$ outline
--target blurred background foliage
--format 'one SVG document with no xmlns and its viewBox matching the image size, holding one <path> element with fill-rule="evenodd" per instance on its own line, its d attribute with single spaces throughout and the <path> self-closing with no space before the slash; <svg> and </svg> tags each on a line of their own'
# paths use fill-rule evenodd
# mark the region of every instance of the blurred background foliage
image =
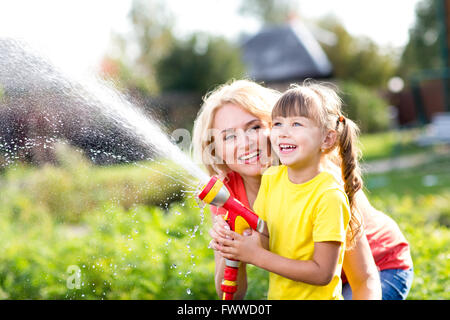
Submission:
<svg viewBox="0 0 450 320">
<path fill-rule="evenodd" d="M 200 98 L 217 85 L 233 78 L 237 79 L 247 76 L 240 49 L 242 44 L 249 35 L 243 31 L 238 41 L 197 32 L 186 37 L 177 37 L 173 30 L 175 23 L 173 16 L 161 0 L 134 0 L 130 15 L 134 32 L 125 35 L 115 34 L 112 49 L 105 58 L 103 71 L 109 78 L 114 78 L 121 89 L 127 92 L 138 94 L 141 98 L 162 95 L 169 95 L 175 92 L 189 92 L 197 96 L 193 103 L 201 104 Z M 442 66 L 438 35 L 440 26 L 436 17 L 437 11 L 437 0 L 422 0 L 418 5 L 416 11 L 416 19 L 409 32 L 409 41 L 405 47 L 382 47 L 370 38 L 351 34 L 335 16 L 328 16 L 308 23 L 316 33 L 327 34 L 328 40 L 317 37 L 333 67 L 333 76 L 330 81 L 344 84 L 346 109 L 349 116 L 362 115 L 361 110 L 368 111 L 367 115 L 357 118 L 363 132 L 377 132 L 390 129 L 394 123 L 390 107 L 388 81 L 394 77 L 401 77 L 408 87 L 410 77 L 419 70 L 435 68 Z M 282 24 L 300 15 L 295 9 L 297 5 L 296 1 L 253 0 L 242 2 L 239 11 L 241 15 L 257 20 L 263 26 Z M 184 121 L 175 121 L 174 127 L 190 128 L 195 115 L 194 108 L 186 108 L 188 111 Z M 152 108 L 151 104 L 146 104 L 145 108 Z"/>
<path fill-rule="evenodd" d="M 158 76 L 160 88 L 164 91 L 192 91 L 200 93 L 205 93 L 232 78 L 243 78 L 245 69 L 242 61 L 239 48 L 234 45 L 222 37 L 215 37 L 200 33 L 196 33 L 186 40 L 176 40 L 170 53 L 164 58 L 160 60 L 156 67 L 156 72 Z"/>
<path fill-rule="evenodd" d="M 129 16 L 133 24 L 133 36 L 115 34 L 114 49 L 105 59 L 114 65 L 103 69 L 109 77 L 114 77 L 121 88 L 129 92 L 137 92 L 141 95 L 148 96 L 177 91 L 195 93 L 200 97 L 217 85 L 233 78 L 242 78 L 245 74 L 245 67 L 242 62 L 240 44 L 248 35 L 243 33 L 240 41 L 235 42 L 226 38 L 199 33 L 195 33 L 186 38 L 177 38 L 172 30 L 174 22 L 162 1 L 155 0 L 149 1 L 135 0 Z M 334 68 L 333 81 L 345 81 L 346 87 L 345 97 L 349 115 L 360 115 L 360 110 L 371 110 L 375 106 L 374 116 L 368 116 L 359 118 L 363 132 L 373 132 L 389 129 L 389 103 L 385 96 L 389 79 L 398 74 L 401 61 L 402 70 L 408 70 L 414 67 L 408 60 L 400 60 L 402 49 L 381 47 L 368 38 L 354 36 L 347 32 L 342 23 L 334 17 L 326 17 L 314 23 L 322 29 L 334 35 L 335 41 L 321 44 Z M 251 0 L 242 2 L 240 9 L 241 14 L 258 20 L 263 25 L 286 23 L 294 13 L 295 1 Z M 190 128 L 191 118 L 187 117 L 185 123 L 178 123 L 179 127 Z M 162 15 L 153 14 L 157 8 Z M 408 44 L 409 51 L 416 52 Z"/>
<path fill-rule="evenodd" d="M 216 299 L 214 284 L 214 259 L 212 250 L 208 248 L 211 221 L 209 208 L 200 209 L 190 194 L 184 192 L 169 176 L 157 174 L 159 170 L 175 167 L 172 163 L 121 164 L 104 167 L 92 166 L 80 151 L 64 146 L 58 153 L 60 166 L 45 166 L 41 168 L 18 164 L 7 169 L 0 176 L 0 238 L 3 244 L 0 250 L 0 298 L 7 299 Z M 450 285 L 449 281 L 450 269 L 448 244 L 450 240 L 450 189 L 449 158 L 440 156 L 426 164 L 412 168 L 376 174 L 366 174 L 364 178 L 369 198 L 375 207 L 393 217 L 410 243 L 416 276 L 408 299 L 449 299 Z M 265 299 L 268 285 L 268 272 L 249 265 L 248 271 L 249 287 L 246 299 Z M 372 158 L 382 157 L 393 146 L 384 133 L 362 137 L 364 151 Z M 80 288 L 69 287 L 70 265 L 80 268 Z"/>
<path fill-rule="evenodd" d="M 209 208 L 199 209 L 197 204 L 176 180 L 184 179 L 176 164 L 163 160 L 96 167 L 82 152 L 64 144 L 54 145 L 57 162 L 36 167 L 20 161 L 0 169 L 0 238 L 3 244 L 0 250 L 0 299 L 215 299 L 213 252 L 207 248 L 210 239 L 207 232 L 211 225 Z M 242 78 L 245 74 L 238 43 L 225 38 L 199 33 L 181 39 L 173 33 L 174 19 L 161 0 L 135 0 L 129 15 L 133 25 L 132 36 L 115 34 L 113 48 L 103 61 L 102 70 L 105 77 L 114 79 L 120 91 L 139 96 L 140 101 L 174 92 L 190 92 L 198 96 L 191 111 L 182 110 L 178 127 L 190 128 L 200 104 L 200 97 L 216 86 L 232 78 Z M 410 31 L 410 39 L 405 48 L 382 48 L 369 39 L 354 36 L 347 32 L 341 22 L 330 16 L 316 23 L 335 36 L 335 42 L 321 43 L 334 67 L 334 79 L 341 91 L 347 115 L 359 123 L 363 133 L 361 139 L 364 163 L 376 160 L 389 160 L 393 155 L 408 156 L 434 154 L 434 147 L 418 147 L 414 141 L 420 129 L 392 131 L 392 120 L 386 93 L 388 80 L 394 76 L 408 77 L 419 69 L 439 66 L 435 0 L 423 0 L 417 8 L 417 19 Z M 433 158 L 428 163 L 400 170 L 366 174 L 364 178 L 369 198 L 375 207 L 394 218 L 410 243 L 416 276 L 408 299 L 450 299 L 450 253 L 448 247 L 450 239 L 450 191 L 449 154 Z M 291 1 L 252 0 L 242 2 L 240 13 L 257 19 L 264 25 L 286 22 L 292 12 Z M 249 265 L 249 286 L 247 299 L 266 299 L 268 273 Z M 70 265 L 79 266 L 81 278 L 80 288 L 68 289 L 68 282 Z M 152 109 L 155 104 L 149 103 L 144 106 Z"/>
<path fill-rule="evenodd" d="M 441 54 L 441 45 L 439 37 L 440 28 L 442 28 L 440 21 L 437 17 L 437 14 L 444 14 L 443 10 L 439 7 L 441 4 L 439 0 L 424 0 L 419 2 L 416 8 L 416 16 L 415 23 L 409 31 L 409 41 L 403 50 L 399 63 L 398 74 L 406 78 L 423 69 L 437 69 L 443 66 Z"/>
<path fill-rule="evenodd" d="M 389 107 L 386 101 L 374 90 L 355 81 L 348 80 L 337 81 L 343 102 L 343 110 L 346 115 L 357 123 L 361 131 L 365 133 L 371 133 L 385 131 L 391 127 L 391 120 Z"/>
</svg>

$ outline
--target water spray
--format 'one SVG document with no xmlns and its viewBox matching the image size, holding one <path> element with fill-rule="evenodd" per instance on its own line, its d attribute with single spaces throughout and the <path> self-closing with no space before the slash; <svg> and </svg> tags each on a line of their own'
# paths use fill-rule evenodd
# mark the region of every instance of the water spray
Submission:
<svg viewBox="0 0 450 320">
<path fill-rule="evenodd" d="M 250 228 L 264 234 L 265 225 L 265 221 L 259 218 L 255 213 L 233 197 L 230 194 L 224 183 L 215 176 L 213 176 L 201 189 L 198 196 L 201 200 L 209 204 L 226 209 L 227 213 L 224 218 L 230 227 L 230 229 L 239 234 L 243 234 L 243 231 Z M 236 260 L 226 259 L 226 264 L 224 274 L 224 278 L 222 282 L 221 287 L 223 294 L 223 300 L 232 300 L 234 294 L 237 290 L 237 279 L 240 262 Z"/>
</svg>

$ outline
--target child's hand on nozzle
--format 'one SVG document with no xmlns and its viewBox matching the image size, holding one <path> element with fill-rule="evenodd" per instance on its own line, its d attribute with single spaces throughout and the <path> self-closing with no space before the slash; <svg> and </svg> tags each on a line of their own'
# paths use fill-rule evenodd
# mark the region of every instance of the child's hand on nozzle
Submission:
<svg viewBox="0 0 450 320">
<path fill-rule="evenodd" d="M 210 235 L 212 239 L 207 247 L 217 251 L 224 245 L 224 241 L 230 239 L 230 235 L 227 235 L 227 231 L 230 231 L 230 228 L 227 222 L 223 218 L 222 216 L 217 216 L 214 223 L 212 227 L 209 231 L 209 235 Z M 252 229 L 249 228 L 243 231 L 243 236 L 250 236 L 252 233 Z"/>
<path fill-rule="evenodd" d="M 265 240 L 269 238 L 262 235 L 258 232 L 254 232 L 250 229 L 246 229 L 241 235 L 228 229 L 225 233 L 229 236 L 230 239 L 225 238 L 220 246 L 219 244 L 217 249 L 224 258 L 234 260 L 238 260 L 247 263 L 255 264 L 262 249 L 266 249 Z"/>
</svg>

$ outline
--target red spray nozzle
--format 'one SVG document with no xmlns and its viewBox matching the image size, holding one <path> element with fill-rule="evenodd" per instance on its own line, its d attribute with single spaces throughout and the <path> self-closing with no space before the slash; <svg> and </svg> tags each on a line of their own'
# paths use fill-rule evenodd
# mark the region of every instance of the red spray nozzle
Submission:
<svg viewBox="0 0 450 320">
<path fill-rule="evenodd" d="M 230 193 L 222 181 L 215 176 L 213 176 L 202 188 L 202 189 L 198 196 L 202 201 L 215 206 L 222 207 L 229 211 L 225 217 L 232 230 L 241 233 L 247 228 L 251 228 L 262 233 L 264 230 L 264 221 L 258 218 L 258 216 L 250 209 L 246 207 L 236 199 L 230 196 Z"/>
<path fill-rule="evenodd" d="M 212 176 L 210 180 L 203 186 L 201 192 L 197 195 L 201 200 L 207 203 L 215 206 L 222 207 L 229 198 L 230 194 L 228 190 L 220 179 L 216 176 Z"/>
<path fill-rule="evenodd" d="M 224 218 L 230 226 L 230 229 L 240 234 L 242 234 L 245 229 L 251 228 L 261 233 L 265 233 L 265 222 L 256 215 L 253 211 L 246 207 L 236 199 L 232 197 L 223 182 L 214 175 L 201 189 L 198 196 L 202 201 L 215 206 L 222 207 L 228 211 Z M 226 265 L 224 273 L 224 279 L 222 283 L 221 288 L 224 294 L 223 297 L 224 300 L 231 300 L 237 289 L 237 276 L 239 264 L 239 261 L 226 259 Z"/>
</svg>

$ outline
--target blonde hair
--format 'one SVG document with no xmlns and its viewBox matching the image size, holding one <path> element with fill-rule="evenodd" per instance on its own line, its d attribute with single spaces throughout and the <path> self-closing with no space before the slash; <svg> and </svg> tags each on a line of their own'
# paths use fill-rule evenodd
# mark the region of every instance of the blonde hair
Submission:
<svg viewBox="0 0 450 320">
<path fill-rule="evenodd" d="M 306 117 L 314 121 L 324 132 L 328 130 L 335 130 L 337 134 L 336 144 L 325 151 L 326 155 L 325 160 L 332 161 L 340 166 L 346 194 L 347 194 L 352 214 L 349 225 L 348 241 L 351 247 L 354 242 L 355 237 L 360 231 L 362 223 L 362 218 L 357 209 L 355 194 L 362 189 L 363 183 L 359 165 L 360 151 L 357 145 L 357 139 L 359 132 L 358 126 L 351 120 L 345 117 L 342 112 L 342 102 L 337 92 L 337 88 L 329 84 L 321 83 L 317 83 L 307 80 L 301 85 L 293 84 L 281 97 L 274 106 L 272 113 L 272 118 L 279 116 L 283 117 L 298 116 Z"/>
<path fill-rule="evenodd" d="M 258 118 L 269 126 L 271 122 L 271 114 L 273 106 L 280 96 L 278 91 L 265 87 L 255 82 L 246 79 L 242 80 L 232 80 L 218 87 L 204 96 L 203 100 L 203 104 L 194 123 L 192 145 L 195 160 L 204 164 L 210 175 L 227 172 L 227 168 L 226 164 L 218 163 L 215 158 L 215 151 L 209 147 L 213 141 L 213 137 L 211 131 L 213 124 L 216 111 L 221 107 L 229 103 L 236 105 Z"/>
</svg>

